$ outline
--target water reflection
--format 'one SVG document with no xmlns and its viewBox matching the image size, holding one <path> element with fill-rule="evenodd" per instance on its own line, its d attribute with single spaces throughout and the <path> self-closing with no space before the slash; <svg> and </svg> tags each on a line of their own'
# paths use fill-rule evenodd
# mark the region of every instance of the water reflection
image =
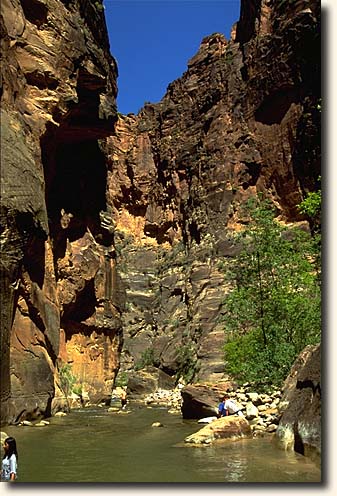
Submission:
<svg viewBox="0 0 337 496">
<path fill-rule="evenodd" d="M 245 459 L 243 458 L 239 459 L 236 457 L 234 458 L 229 460 L 227 465 L 228 467 L 228 471 L 226 479 L 230 482 L 239 482 L 244 481 L 244 474 L 246 473 L 247 469 L 247 463 Z"/>
</svg>

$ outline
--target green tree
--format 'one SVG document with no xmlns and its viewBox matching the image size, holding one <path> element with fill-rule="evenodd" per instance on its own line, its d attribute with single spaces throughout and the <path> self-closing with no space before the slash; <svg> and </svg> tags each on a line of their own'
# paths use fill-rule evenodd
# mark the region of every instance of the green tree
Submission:
<svg viewBox="0 0 337 496">
<path fill-rule="evenodd" d="M 228 372 L 240 380 L 270 383 L 280 383 L 286 376 L 295 358 L 306 345 L 319 342 L 321 322 L 320 317 L 320 272 L 317 267 L 317 246 L 309 234 L 297 228 L 289 229 L 276 220 L 270 202 L 256 198 L 248 201 L 246 206 L 249 223 L 247 229 L 236 236 L 234 242 L 239 243 L 241 251 L 226 274 L 226 278 L 233 288 L 223 302 L 222 315 L 226 336 L 225 357 Z"/>
<path fill-rule="evenodd" d="M 74 393 L 74 386 L 77 381 L 77 379 L 73 374 L 71 365 L 67 363 L 63 363 L 60 368 L 59 372 L 61 387 L 64 392 L 66 397 L 68 397 L 73 391 Z"/>
<path fill-rule="evenodd" d="M 135 367 L 135 371 L 140 370 L 148 366 L 153 366 L 154 364 L 154 349 L 152 347 L 145 349 L 145 350 L 141 355 L 140 359 L 136 362 Z"/>
<path fill-rule="evenodd" d="M 320 274 L 321 260 L 321 208 L 322 198 L 321 189 L 317 189 L 319 190 L 308 193 L 306 197 L 298 206 L 299 212 L 305 215 L 308 219 L 310 224 L 312 236 L 312 241 L 314 248 L 315 258 L 314 260 L 318 275 Z M 318 178 L 318 183 L 322 182 L 320 175 Z"/>
<path fill-rule="evenodd" d="M 309 220 L 311 227 L 312 233 L 320 243 L 321 223 L 321 206 L 322 198 L 321 189 L 315 190 L 317 191 L 309 192 L 305 198 L 298 206 L 300 213 L 306 215 Z M 316 181 L 320 184 L 321 180 L 321 176 L 320 175 Z"/>
</svg>

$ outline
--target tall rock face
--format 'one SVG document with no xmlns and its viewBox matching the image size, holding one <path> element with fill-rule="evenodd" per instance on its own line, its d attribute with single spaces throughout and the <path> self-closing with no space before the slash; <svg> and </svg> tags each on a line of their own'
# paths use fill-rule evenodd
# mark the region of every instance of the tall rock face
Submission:
<svg viewBox="0 0 337 496">
<path fill-rule="evenodd" d="M 60 375 L 63 362 L 73 364 L 73 373 L 90 388 L 103 396 L 110 391 L 118 366 L 121 332 L 120 314 L 116 292 L 116 273 L 111 220 L 107 211 L 106 190 L 107 172 L 103 149 L 105 137 L 113 134 L 117 117 L 115 104 L 117 69 L 109 50 L 109 44 L 101 2 L 72 0 L 2 0 L 0 17 L 2 62 L 1 109 L 1 405 L 1 422 L 14 421 L 20 413 L 38 408 L 47 414 L 61 406 L 65 401 L 60 389 Z M 95 370 L 88 376 L 87 367 Z"/>
<path fill-rule="evenodd" d="M 108 138 L 109 168 L 109 198 L 116 224 L 116 248 L 121 277 L 125 285 L 127 304 L 123 317 L 125 342 L 122 357 L 123 370 L 127 370 L 137 365 L 151 362 L 170 374 L 186 374 L 196 380 L 214 381 L 227 379 L 223 353 L 224 334 L 217 318 L 221 313 L 221 303 L 227 291 L 219 268 L 219 261 L 228 263 L 235 253 L 230 243 L 230 231 L 239 229 L 246 221 L 240 207 L 249 197 L 261 192 L 272 200 L 281 219 L 286 222 L 303 222 L 297 208 L 306 193 L 315 187 L 320 171 L 320 39 L 320 4 L 316 1 L 273 2 L 265 0 L 242 0 L 240 20 L 232 30 L 231 41 L 216 32 L 202 40 L 199 51 L 188 63 L 188 67 L 182 77 L 170 84 L 164 97 L 158 104 L 146 104 L 137 116 L 130 114 L 119 119 L 115 136 Z"/>
</svg>

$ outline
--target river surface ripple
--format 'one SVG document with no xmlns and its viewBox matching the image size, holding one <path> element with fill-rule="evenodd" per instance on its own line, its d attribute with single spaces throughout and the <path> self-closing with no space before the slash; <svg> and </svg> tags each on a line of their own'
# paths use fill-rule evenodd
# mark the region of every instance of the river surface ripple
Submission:
<svg viewBox="0 0 337 496">
<path fill-rule="evenodd" d="M 321 478 L 320 468 L 307 458 L 295 453 L 283 451 L 275 446 L 270 437 L 235 441 L 225 441 L 211 446 L 197 447 L 185 444 L 184 438 L 203 427 L 194 420 L 183 420 L 181 415 L 169 413 L 165 408 L 149 408 L 130 405 L 128 414 L 107 412 L 107 408 L 86 408 L 73 411 L 65 417 L 52 417 L 47 427 L 9 426 L 1 429 L 16 438 L 19 452 L 19 475 L 18 482 L 64 482 L 167 483 L 226 483 L 266 482 L 273 483 L 319 483 Z M 152 427 L 152 422 L 161 422 L 164 427 Z"/>
</svg>

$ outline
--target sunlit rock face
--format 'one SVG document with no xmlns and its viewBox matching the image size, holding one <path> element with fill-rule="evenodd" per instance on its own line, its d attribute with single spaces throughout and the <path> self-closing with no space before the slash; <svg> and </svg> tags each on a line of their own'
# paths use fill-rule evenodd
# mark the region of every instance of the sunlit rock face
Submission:
<svg viewBox="0 0 337 496">
<path fill-rule="evenodd" d="M 152 363 L 170 374 L 180 373 L 183 365 L 190 372 L 197 371 L 195 379 L 214 382 L 227 379 L 223 353 L 224 335 L 219 319 L 222 300 L 227 292 L 219 266 L 219 261 L 227 263 L 236 253 L 229 240 L 230 230 L 239 230 L 247 222 L 241 210 L 242 204 L 250 197 L 260 192 L 271 199 L 281 219 L 286 222 L 302 222 L 297 207 L 305 193 L 313 189 L 320 172 L 320 39 L 320 6 L 318 1 L 289 2 L 251 1 L 242 1 L 240 18 L 228 41 L 222 34 L 212 34 L 204 39 L 197 54 L 188 61 L 186 73 L 169 85 L 161 103 L 145 105 L 138 115 L 121 116 L 116 127 L 116 136 L 108 138 L 109 174 L 109 200 L 116 224 L 116 245 L 118 266 L 126 289 L 127 305 L 123 320 L 125 342 L 122 356 L 123 368 L 127 370 L 143 360 L 145 354 Z"/>
<path fill-rule="evenodd" d="M 107 394 L 118 366 L 118 352 L 121 341 L 119 311 L 116 294 L 116 278 L 111 224 L 105 197 L 107 173 L 101 139 L 113 134 L 116 117 L 115 103 L 117 68 L 110 52 L 103 11 L 100 2 L 71 0 L 3 0 L 1 4 L 1 49 L 3 58 L 1 96 L 1 406 L 1 422 L 13 421 L 22 410 L 30 410 L 38 406 L 47 414 L 65 403 L 59 388 L 58 366 L 63 361 L 74 363 L 79 353 L 81 357 L 73 367 L 73 372 L 94 391 L 99 388 L 101 395 Z"/>
</svg>

